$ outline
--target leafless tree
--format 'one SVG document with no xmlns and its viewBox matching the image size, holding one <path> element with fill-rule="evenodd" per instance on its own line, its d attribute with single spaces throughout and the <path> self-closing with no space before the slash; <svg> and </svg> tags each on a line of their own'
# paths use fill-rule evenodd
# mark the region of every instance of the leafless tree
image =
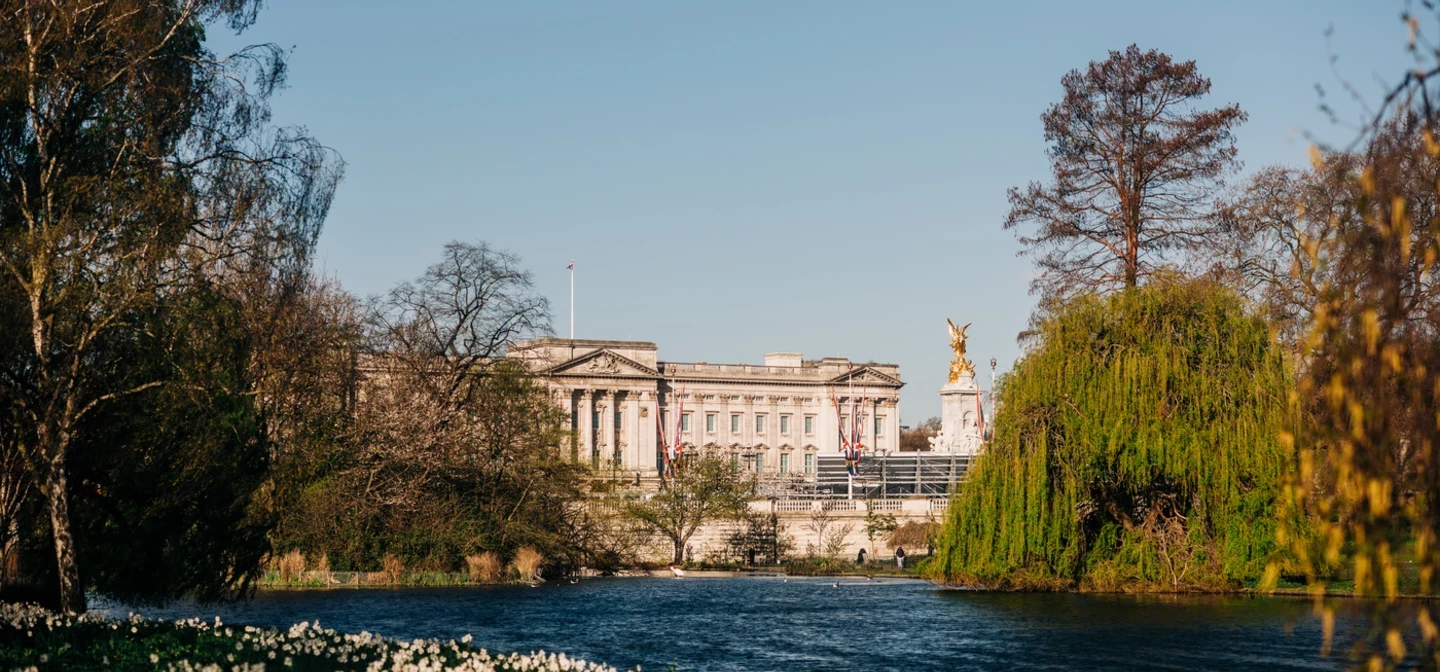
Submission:
<svg viewBox="0 0 1440 672">
<path fill-rule="evenodd" d="M 931 417 L 914 428 L 902 431 L 900 439 L 900 452 L 923 452 L 931 450 L 929 440 L 937 435 L 941 428 L 942 423 L 940 417 Z"/>
<path fill-rule="evenodd" d="M 1026 229 L 1018 237 L 1041 271 L 1031 288 L 1041 295 L 1041 310 L 1055 306 L 1076 293 L 1134 287 L 1166 262 L 1168 255 L 1192 245 L 1207 235 L 1210 204 L 1225 176 L 1237 168 L 1233 129 L 1247 117 L 1236 104 L 1207 111 L 1196 107 L 1210 92 L 1211 82 L 1200 74 L 1194 61 L 1177 62 L 1164 53 L 1131 47 L 1063 76 L 1064 97 L 1042 116 L 1052 172 L 1052 183 L 1010 189 L 1005 229 Z"/>
<path fill-rule="evenodd" d="M 365 322 L 365 346 L 353 425 L 344 438 L 344 466 L 326 481 L 333 497 L 308 502 L 341 522 L 340 527 L 378 539 L 410 529 L 466 547 L 463 552 L 496 551 L 504 555 L 523 543 L 539 547 L 552 560 L 575 550 L 560 537 L 585 526 L 587 511 L 569 506 L 578 495 L 583 468 L 562 458 L 557 447 L 564 443 L 565 416 L 546 388 L 522 362 L 504 356 L 510 346 L 526 338 L 549 333 L 548 303 L 533 292 L 531 278 L 515 257 L 480 244 L 446 244 L 442 259 L 416 279 L 370 301 Z M 302 509 L 289 531 L 311 547 L 335 544 L 314 534 L 330 525 Z"/>
<path fill-rule="evenodd" d="M 1364 197 L 1365 183 L 1382 179 L 1403 195 L 1404 211 L 1417 222 L 1440 221 L 1440 203 L 1432 187 L 1440 177 L 1440 162 L 1424 145 L 1421 135 L 1407 131 L 1398 119 L 1381 128 L 1366 152 L 1323 152 L 1321 162 L 1308 168 L 1272 167 L 1262 170 L 1218 208 L 1216 232 L 1198 250 L 1196 271 L 1207 272 L 1254 300 L 1276 327 L 1281 339 L 1297 349 L 1328 289 L 1359 283 L 1358 267 L 1338 262 L 1347 251 L 1342 245 L 1374 215 L 1366 209 L 1374 203 Z M 1405 282 L 1398 286 L 1404 299 L 1400 309 L 1414 329 L 1440 323 L 1440 285 L 1430 271 L 1425 250 L 1434 248 L 1437 233 L 1431 226 L 1408 226 L 1404 232 L 1406 248 L 1416 252 L 1407 256 Z"/>
</svg>

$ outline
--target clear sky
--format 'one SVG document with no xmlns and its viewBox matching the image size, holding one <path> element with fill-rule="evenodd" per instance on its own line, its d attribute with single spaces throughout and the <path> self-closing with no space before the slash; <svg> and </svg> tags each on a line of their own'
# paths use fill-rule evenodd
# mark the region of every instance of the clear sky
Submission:
<svg viewBox="0 0 1440 672">
<path fill-rule="evenodd" d="M 1132 43 L 1195 61 L 1213 83 L 1213 104 L 1239 103 L 1251 117 L 1238 133 L 1244 169 L 1306 161 L 1305 130 L 1336 142 L 1353 136 L 1318 112 L 1317 83 L 1354 119 L 1359 108 L 1343 103 L 1327 53 L 1340 56 L 1333 68 L 1373 99 L 1407 67 L 1401 0 L 883 2 L 801 1 L 645 2 L 381 2 L 307 0 L 270 4 L 256 26 L 239 38 L 211 29 L 217 51 L 256 41 L 292 47 L 290 85 L 275 102 L 276 122 L 302 125 L 344 157 L 348 167 L 320 243 L 319 263 L 353 292 L 370 295 L 421 273 L 448 240 L 485 241 L 520 255 L 552 305 L 556 333 L 568 333 L 568 259 L 576 259 L 576 337 L 655 341 L 662 360 L 757 364 L 768 350 L 897 363 L 906 382 L 901 409 L 907 425 L 937 414 L 949 353 L 944 319 L 973 323 L 969 349 L 987 387 L 990 357 L 1008 369 L 1034 301 L 1027 290 L 1031 269 L 1010 232 L 1001 231 L 1006 188 L 1049 176 L 1039 115 L 1060 96 L 1060 76 Z"/>
</svg>

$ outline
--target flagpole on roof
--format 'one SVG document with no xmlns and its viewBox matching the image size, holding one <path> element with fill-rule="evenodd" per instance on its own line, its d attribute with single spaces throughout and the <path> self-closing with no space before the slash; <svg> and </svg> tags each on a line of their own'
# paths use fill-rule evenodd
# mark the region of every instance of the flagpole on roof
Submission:
<svg viewBox="0 0 1440 672">
<path fill-rule="evenodd" d="M 570 273 L 570 340 L 573 341 L 574 337 L 574 261 L 572 258 L 567 266 Z"/>
</svg>

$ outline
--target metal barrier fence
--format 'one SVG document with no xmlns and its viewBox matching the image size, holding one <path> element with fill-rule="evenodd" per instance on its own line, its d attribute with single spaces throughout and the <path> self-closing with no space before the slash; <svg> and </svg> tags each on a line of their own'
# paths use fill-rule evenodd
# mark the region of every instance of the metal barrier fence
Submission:
<svg viewBox="0 0 1440 672">
<path fill-rule="evenodd" d="M 850 476 L 842 456 L 822 455 L 818 457 L 814 488 L 816 493 L 823 496 L 856 498 L 883 498 L 903 496 L 947 495 L 954 485 L 962 481 L 970 467 L 972 457 L 967 455 L 924 453 L 901 453 L 885 455 L 867 455 L 861 462 L 855 476 Z"/>
</svg>

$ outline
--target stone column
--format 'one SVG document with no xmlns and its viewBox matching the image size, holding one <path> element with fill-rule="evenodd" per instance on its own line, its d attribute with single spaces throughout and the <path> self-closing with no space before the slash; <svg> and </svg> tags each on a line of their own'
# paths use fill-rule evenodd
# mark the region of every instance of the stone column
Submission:
<svg viewBox="0 0 1440 672">
<path fill-rule="evenodd" d="M 614 391 L 611 391 L 608 399 L 596 403 L 600 413 L 600 433 L 602 445 L 600 451 L 600 458 L 602 463 L 614 460 L 614 452 L 617 445 L 617 438 L 614 429 L 614 420 L 613 411 L 615 399 Z"/>
<path fill-rule="evenodd" d="M 898 397 L 889 401 L 888 408 L 888 414 L 886 429 L 893 443 L 891 445 L 892 450 L 898 451 L 900 447 L 900 437 L 901 433 L 899 423 L 901 414 L 899 410 L 899 402 Z"/>
<path fill-rule="evenodd" d="M 651 476 L 658 475 L 657 456 L 658 445 L 656 433 L 657 419 L 659 415 L 659 409 L 656 400 L 656 394 L 648 391 L 640 391 L 638 404 L 640 416 L 636 426 L 638 459 L 636 463 L 636 469 L 640 471 L 643 476 Z"/>
<path fill-rule="evenodd" d="M 566 390 L 561 404 L 567 413 L 566 430 L 578 430 L 578 424 L 576 421 L 576 407 L 573 390 Z M 564 444 L 561 449 L 561 456 L 570 456 L 573 461 L 575 450 L 578 446 L 578 437 L 573 435 L 566 439 Z"/>
<path fill-rule="evenodd" d="M 638 391 L 626 391 L 622 408 L 624 420 L 622 424 L 625 448 L 624 457 L 624 465 L 627 471 L 635 471 L 640 463 L 640 449 L 639 432 L 640 428 L 639 415 Z"/>
<path fill-rule="evenodd" d="M 587 463 L 591 458 L 595 438 L 592 431 L 593 392 L 587 389 L 578 390 L 579 395 L 578 436 L 579 434 L 578 459 Z"/>
<path fill-rule="evenodd" d="M 773 394 L 768 398 L 769 403 L 767 429 L 769 439 L 767 443 L 768 448 L 764 457 L 766 469 L 772 472 L 778 472 L 779 452 L 779 446 L 790 441 L 787 437 L 780 433 L 780 422 L 781 411 L 777 397 Z"/>
</svg>

